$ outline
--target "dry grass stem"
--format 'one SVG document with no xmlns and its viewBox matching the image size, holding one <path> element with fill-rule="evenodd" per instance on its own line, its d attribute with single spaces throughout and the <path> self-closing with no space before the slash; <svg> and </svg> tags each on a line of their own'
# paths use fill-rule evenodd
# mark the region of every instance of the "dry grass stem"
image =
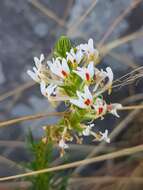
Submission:
<svg viewBox="0 0 143 190">
<path fill-rule="evenodd" d="M 1 95 L 0 96 L 0 101 L 6 100 L 5 99 L 17 94 L 22 92 L 27 89 L 35 85 L 36 83 L 32 81 L 26 83 L 22 85 L 21 85 L 13 90 L 12 90 Z"/>
<path fill-rule="evenodd" d="M 38 0 L 28 0 L 29 2 L 41 12 L 45 15 L 49 17 L 51 19 L 55 21 L 58 25 L 62 27 L 65 26 L 65 21 L 57 16 L 55 13 L 43 5 L 42 6 L 42 2 L 41 4 Z"/>
<path fill-rule="evenodd" d="M 113 22 L 103 37 L 99 43 L 98 45 L 100 48 L 111 34 L 113 31 L 122 20 L 134 9 L 143 1 L 141 0 L 134 0 L 136 1 L 132 1 L 132 3 L 118 16 Z"/>
<path fill-rule="evenodd" d="M 14 179 L 22 178 L 24 177 L 33 176 L 44 173 L 58 171 L 67 169 L 76 167 L 82 164 L 83 165 L 94 163 L 106 160 L 113 159 L 125 156 L 128 156 L 133 154 L 138 153 L 143 151 L 143 145 L 139 145 L 137 146 L 133 146 L 135 147 L 128 148 L 113 152 L 114 153 L 105 154 L 96 157 L 83 160 L 74 162 L 67 164 L 65 164 L 58 166 L 50 168 L 43 169 L 36 171 L 26 173 L 22 174 L 19 174 L 14 176 L 4 177 L 0 178 L 0 181 L 6 181 Z"/>
<path fill-rule="evenodd" d="M 133 69 L 135 69 L 139 66 L 131 60 L 128 55 L 122 54 L 118 54 L 114 52 L 109 52 L 109 56 L 110 56 L 121 63 L 121 64 L 125 64 L 129 67 Z"/>
<path fill-rule="evenodd" d="M 1 122 L 0 123 L 0 127 L 2 127 L 10 125 L 17 123 L 26 121 L 31 120 L 41 119 L 45 117 L 56 116 L 61 116 L 65 115 L 65 112 L 51 112 L 49 113 L 44 113 L 32 115 L 25 116 L 9 120 Z"/>
<path fill-rule="evenodd" d="M 69 35 L 72 34 L 77 28 L 86 18 L 89 14 L 91 14 L 92 11 L 96 5 L 98 1 L 99 0 L 93 0 L 92 4 L 91 5 L 80 18 L 77 19 L 77 21 L 75 21 L 71 24 L 68 26 L 67 35 L 71 36 Z"/>
<path fill-rule="evenodd" d="M 100 51 L 102 56 L 104 56 L 109 53 L 112 49 L 116 48 L 122 45 L 138 38 L 143 37 L 143 33 L 142 31 L 138 31 L 133 33 L 129 35 L 127 35 L 125 36 L 120 38 L 108 43 L 109 44 L 105 44 L 103 47 L 99 48 L 99 52 Z"/>
<path fill-rule="evenodd" d="M 70 179 L 70 183 L 87 183 L 85 184 L 90 183 L 102 183 L 100 184 L 107 183 L 112 183 L 122 181 L 124 183 L 130 183 L 134 182 L 137 183 L 141 183 L 142 185 L 143 181 L 143 178 L 141 177 L 111 177 L 113 176 L 109 177 L 111 176 L 107 177 L 109 176 L 105 177 L 107 176 L 104 176 L 100 177 L 78 177 L 72 178 Z"/>
</svg>

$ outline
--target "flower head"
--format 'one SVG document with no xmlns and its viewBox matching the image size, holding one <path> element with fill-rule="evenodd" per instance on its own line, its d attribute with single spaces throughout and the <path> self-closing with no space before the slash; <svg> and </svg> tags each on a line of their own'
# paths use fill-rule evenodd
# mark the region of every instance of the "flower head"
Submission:
<svg viewBox="0 0 143 190">
<path fill-rule="evenodd" d="M 83 58 L 83 52 L 82 51 L 77 49 L 76 52 L 75 52 L 73 48 L 70 50 L 71 51 L 66 53 L 67 55 L 67 59 L 66 57 L 67 61 L 70 61 L 73 65 L 73 66 L 77 64 L 78 65 L 81 61 Z"/>
<path fill-rule="evenodd" d="M 94 124 L 88 124 L 90 125 L 86 125 L 85 128 L 82 132 L 83 135 L 85 136 L 89 136 L 91 132 L 92 127 L 94 127 Z"/>
<path fill-rule="evenodd" d="M 70 102 L 75 105 L 79 107 L 80 108 L 87 108 L 93 104 L 93 98 L 91 92 L 89 90 L 88 86 L 85 86 L 84 89 L 84 93 L 77 91 L 77 93 L 78 99 L 70 99 Z"/>
<path fill-rule="evenodd" d="M 42 64 L 42 63 L 44 60 L 44 56 L 42 53 L 40 56 L 40 59 L 36 57 L 34 57 L 35 67 L 33 67 L 33 71 L 29 70 L 27 72 L 30 77 L 35 81 L 39 83 L 40 83 L 43 78 L 46 78 L 45 73 L 46 73 L 46 69 L 47 69 L 45 65 Z"/>
<path fill-rule="evenodd" d="M 109 66 L 108 68 L 107 66 L 106 71 L 102 70 L 100 71 L 96 69 L 98 81 L 97 79 L 95 86 L 93 90 L 94 92 L 97 91 L 97 95 L 99 95 L 103 93 L 105 91 L 111 88 L 113 81 L 113 73 L 111 68 Z M 107 82 L 106 80 L 107 78 Z"/>
<path fill-rule="evenodd" d="M 93 106 L 98 116 L 99 115 L 104 115 L 106 113 L 107 109 L 107 105 L 105 101 L 101 98 L 96 98 L 96 99 Z"/>
<path fill-rule="evenodd" d="M 88 81 L 89 81 L 93 78 L 94 74 L 94 62 L 90 62 L 87 67 L 88 68 L 83 68 L 77 67 L 77 70 L 72 71 L 75 73 L 83 79 L 83 80 Z"/>
<path fill-rule="evenodd" d="M 89 39 L 87 44 L 81 44 L 80 47 L 83 52 L 84 52 L 88 59 L 88 60 L 93 61 L 94 61 L 98 58 L 99 54 L 98 50 L 94 48 L 93 39 L 89 38 L 91 39 Z"/>
<path fill-rule="evenodd" d="M 44 81 L 42 81 L 40 85 L 41 93 L 48 98 L 53 94 L 54 95 L 55 95 L 55 91 L 57 87 L 57 85 L 53 84 L 49 84 L 48 87 Z"/>
<path fill-rule="evenodd" d="M 49 67 L 52 72 L 53 73 L 58 76 L 62 78 L 63 80 L 64 78 L 65 80 L 66 76 L 67 78 L 70 72 L 70 70 L 66 59 L 64 58 L 60 59 L 62 58 L 55 58 L 57 59 L 53 59 L 53 61 L 48 61 L 47 63 Z"/>
<path fill-rule="evenodd" d="M 119 109 L 123 106 L 122 105 L 118 103 L 113 103 L 115 104 L 111 104 L 107 106 L 108 112 L 114 115 L 119 118 L 120 117 L 117 112 L 117 109 Z"/>
<path fill-rule="evenodd" d="M 110 143 L 110 138 L 108 136 L 108 130 L 106 129 L 104 133 L 100 132 L 101 138 L 98 140 L 100 141 L 104 140 L 105 142 Z"/>
</svg>

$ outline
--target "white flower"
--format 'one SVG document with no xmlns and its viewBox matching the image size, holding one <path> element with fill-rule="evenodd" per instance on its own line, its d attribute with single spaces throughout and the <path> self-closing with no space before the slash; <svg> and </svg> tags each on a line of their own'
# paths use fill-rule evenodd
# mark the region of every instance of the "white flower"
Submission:
<svg viewBox="0 0 143 190">
<path fill-rule="evenodd" d="M 83 68 L 77 67 L 77 72 L 75 69 L 73 72 L 80 76 L 83 80 L 88 81 L 89 81 L 93 78 L 94 74 L 94 62 L 90 62 L 87 67 L 88 68 Z"/>
<path fill-rule="evenodd" d="M 118 109 L 122 108 L 122 105 L 118 103 L 113 103 L 115 104 L 111 104 L 107 106 L 108 111 L 112 114 L 119 118 L 120 117 L 117 112 Z"/>
<path fill-rule="evenodd" d="M 59 147 L 63 149 L 66 149 L 70 147 L 65 143 L 64 139 L 61 139 L 59 142 Z"/>
<path fill-rule="evenodd" d="M 91 131 L 92 127 L 94 127 L 94 124 L 89 124 L 91 125 L 87 125 L 86 127 L 82 132 L 83 135 L 85 136 L 89 136 Z"/>
<path fill-rule="evenodd" d="M 102 70 L 98 72 L 98 78 L 99 78 L 93 90 L 94 92 L 98 90 L 99 86 L 100 87 L 102 88 L 97 92 L 96 96 L 98 96 L 108 89 L 112 86 L 113 78 L 113 73 L 111 68 L 109 66 L 108 68 L 107 66 L 106 71 L 104 71 Z M 104 85 L 103 86 L 103 82 L 106 78 L 108 79 L 107 83 Z"/>
<path fill-rule="evenodd" d="M 48 87 L 44 81 L 43 80 L 40 84 L 41 93 L 45 96 L 49 98 L 53 93 L 55 96 L 55 91 L 57 87 L 57 85 L 53 84 L 49 84 Z"/>
<path fill-rule="evenodd" d="M 87 44 L 81 44 L 80 46 L 81 50 L 83 50 L 86 55 L 88 58 L 88 59 L 93 60 L 97 59 L 99 55 L 99 54 L 98 50 L 94 48 L 93 39 L 89 38 L 91 39 L 89 39 Z"/>
<path fill-rule="evenodd" d="M 69 75 L 70 71 L 68 64 L 65 58 L 61 59 L 59 58 L 55 58 L 57 59 L 53 59 L 53 61 L 48 61 L 47 63 L 52 72 L 56 75 L 64 79 Z"/>
<path fill-rule="evenodd" d="M 83 52 L 81 50 L 77 50 L 76 53 L 73 48 L 70 50 L 71 51 L 66 53 L 67 55 L 67 61 L 70 61 L 75 64 L 79 64 L 81 61 L 83 57 Z"/>
<path fill-rule="evenodd" d="M 108 136 L 108 130 L 106 129 L 104 133 L 100 132 L 101 138 L 98 140 L 100 141 L 104 140 L 105 141 L 108 143 L 110 143 L 110 138 Z"/>
<path fill-rule="evenodd" d="M 79 107 L 80 108 L 87 108 L 93 104 L 93 98 L 91 93 L 88 88 L 88 86 L 85 86 L 84 89 L 84 93 L 77 91 L 77 93 L 78 99 L 70 99 L 70 102 L 75 105 Z"/>
<path fill-rule="evenodd" d="M 100 98 L 96 98 L 95 102 L 94 102 L 93 106 L 95 110 L 98 115 L 102 115 L 106 113 L 107 109 L 107 105 L 105 101 L 104 100 Z"/>
<path fill-rule="evenodd" d="M 42 65 L 42 63 L 44 59 L 44 55 L 42 53 L 40 56 L 40 59 L 36 57 L 34 57 L 35 66 L 37 67 L 33 67 L 33 71 L 29 70 L 27 72 L 30 77 L 34 80 L 39 83 L 40 81 L 41 83 L 41 77 L 44 65 Z"/>
<path fill-rule="evenodd" d="M 103 75 L 108 78 L 109 82 L 108 80 L 108 83 L 112 84 L 113 80 L 113 73 L 111 68 L 109 67 L 106 68 L 106 72 L 104 71 L 102 71 Z"/>
</svg>

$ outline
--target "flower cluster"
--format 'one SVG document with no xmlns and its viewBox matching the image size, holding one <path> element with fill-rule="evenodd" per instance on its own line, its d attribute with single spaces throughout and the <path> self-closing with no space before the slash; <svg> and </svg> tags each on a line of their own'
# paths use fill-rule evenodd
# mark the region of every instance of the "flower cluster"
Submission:
<svg viewBox="0 0 143 190">
<path fill-rule="evenodd" d="M 88 43 L 78 45 L 75 47 L 71 47 L 69 51 L 66 51 L 66 56 L 59 56 L 55 57 L 50 61 L 46 61 L 43 54 L 41 55 L 39 59 L 35 57 L 34 59 L 35 63 L 35 67 L 33 67 L 33 71 L 28 70 L 28 74 L 30 75 L 32 79 L 39 83 L 42 95 L 48 98 L 49 101 L 64 101 L 67 106 L 68 112 L 60 122 L 56 125 L 52 127 L 52 131 L 50 131 L 50 134 L 55 141 L 63 149 L 68 148 L 67 141 L 72 141 L 74 136 L 79 140 L 83 136 L 87 136 L 91 135 L 94 136 L 95 140 L 99 141 L 103 140 L 109 143 L 108 131 L 106 128 L 105 132 L 94 132 L 93 127 L 95 126 L 94 121 L 98 118 L 102 118 L 108 113 L 112 114 L 118 117 L 117 109 L 121 108 L 121 104 L 115 103 L 107 103 L 103 95 L 107 91 L 111 93 L 113 78 L 113 73 L 111 68 L 109 67 L 99 70 L 96 66 L 99 60 L 99 54 L 98 50 L 94 48 L 93 40 L 89 38 Z"/>
</svg>

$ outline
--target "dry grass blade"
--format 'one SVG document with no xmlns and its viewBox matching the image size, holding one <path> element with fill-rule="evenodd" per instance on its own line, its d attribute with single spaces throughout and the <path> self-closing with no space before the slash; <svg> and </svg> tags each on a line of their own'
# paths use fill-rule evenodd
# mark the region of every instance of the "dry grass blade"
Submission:
<svg viewBox="0 0 143 190">
<path fill-rule="evenodd" d="M 111 176 L 107 177 L 109 176 L 105 177 L 104 176 L 100 177 L 78 177 L 72 178 L 70 179 L 70 183 L 77 183 L 75 182 L 82 183 L 102 183 L 100 184 L 107 183 L 113 183 L 117 181 L 122 181 L 124 183 L 128 183 L 132 182 L 139 183 L 143 183 L 143 178 L 141 177 L 111 177 L 113 176 L 109 177 Z"/>
<path fill-rule="evenodd" d="M 26 121 L 31 120 L 41 119 L 41 118 L 53 116 L 61 116 L 65 115 L 65 112 L 51 112 L 49 113 L 44 113 L 32 115 L 25 116 L 9 120 L 1 122 L 0 123 L 0 127 L 2 127 L 10 125 L 17 123 Z"/>
<path fill-rule="evenodd" d="M 129 35 L 122 37 L 107 44 L 106 44 L 101 48 L 99 48 L 100 51 L 102 56 L 104 56 L 113 49 L 119 47 L 119 46 L 131 41 L 141 37 L 143 37 L 143 33 L 142 31 L 138 31 L 136 32 L 135 32 Z"/>
<path fill-rule="evenodd" d="M 31 4 L 39 10 L 45 15 L 49 17 L 51 19 L 55 21 L 59 26 L 63 27 L 65 24 L 64 20 L 60 18 L 52 11 L 46 7 L 36 0 L 28 0 Z"/>
<path fill-rule="evenodd" d="M 3 156 L 0 156 L 0 162 L 3 166 L 3 164 L 9 166 L 11 168 L 15 168 L 21 171 L 25 171 L 29 172 L 30 170 L 27 169 L 13 161 Z"/>
<path fill-rule="evenodd" d="M 74 2 L 74 0 L 70 0 L 67 2 L 67 6 L 64 12 L 63 18 L 64 22 L 67 18 L 69 14 L 71 8 Z"/>
<path fill-rule="evenodd" d="M 36 83 L 32 81 L 31 81 L 29 82 L 28 82 L 16 88 L 15 89 L 3 94 L 4 95 L 0 95 L 0 101 L 4 101 L 3 100 L 12 96 L 16 94 L 20 93 L 29 88 L 35 85 Z"/>
<path fill-rule="evenodd" d="M 120 110 L 136 110 L 143 109 L 143 104 L 139 105 L 135 105 L 131 106 L 125 106 L 121 108 L 117 109 Z"/>
<path fill-rule="evenodd" d="M 103 44 L 111 34 L 116 27 L 129 13 L 139 5 L 142 1 L 143 0 L 136 0 L 134 1 L 120 14 L 113 22 L 103 37 L 99 43 L 98 45 L 100 48 Z"/>
<path fill-rule="evenodd" d="M 121 63 L 121 64 L 125 64 L 130 67 L 130 68 L 135 69 L 139 66 L 133 62 L 129 57 L 128 55 L 122 54 L 118 54 L 114 52 L 109 52 L 108 56 L 109 55 L 110 56 Z"/>
<path fill-rule="evenodd" d="M 139 187 L 140 183 L 136 185 L 138 185 L 138 187 L 134 187 L 134 184 L 129 182 L 124 183 L 126 182 L 122 181 L 119 181 L 121 182 L 118 184 L 118 186 L 117 190 L 122 190 L 137 189 L 142 189 L 142 188 L 140 185 Z M 130 178 L 142 177 L 143 175 L 143 162 L 141 161 L 131 174 Z M 143 183 L 143 180 L 142 181 Z"/>
<path fill-rule="evenodd" d="M 40 170 L 27 173 L 17 175 L 13 176 L 5 177 L 0 178 L 0 181 L 5 181 L 20 178 L 31 176 L 33 176 L 44 173 L 57 171 L 62 170 L 68 169 L 71 168 L 76 167 L 82 164 L 83 165 L 94 163 L 106 160 L 117 158 L 125 156 L 128 156 L 132 154 L 138 153 L 143 151 L 143 145 L 139 145 L 134 147 L 128 148 L 111 153 L 107 154 L 103 154 L 103 155 L 92 158 L 87 159 L 70 163 L 50 168 L 48 168 Z"/>
<path fill-rule="evenodd" d="M 72 34 L 77 28 L 85 19 L 89 14 L 91 14 L 92 11 L 96 5 L 98 1 L 99 0 L 93 0 L 92 4 L 91 5 L 80 18 L 77 19 L 77 22 L 72 23 L 68 28 L 67 33 L 67 35 L 71 36 L 69 35 Z"/>
<path fill-rule="evenodd" d="M 21 122 L 32 120 L 34 120 L 41 119 L 45 117 L 56 116 L 63 116 L 69 113 L 67 112 L 52 112 L 48 113 L 43 113 L 32 115 L 24 116 L 17 118 L 16 118 L 9 120 L 1 122 L 0 123 L 0 127 L 4 127 L 7 126 Z M 143 109 L 143 105 L 142 104 L 140 105 L 126 106 L 122 106 L 124 107 L 117 109 L 121 111 L 124 110 L 138 110 Z"/>
<path fill-rule="evenodd" d="M 139 67 L 128 73 L 117 79 L 113 82 L 113 84 L 112 88 L 121 87 L 125 86 L 129 84 L 130 84 L 138 79 L 142 78 L 143 76 L 143 66 L 142 66 L 140 67 Z"/>
<path fill-rule="evenodd" d="M 140 94 L 136 94 L 128 97 L 124 99 L 121 103 L 126 104 L 131 102 L 140 101 L 138 100 L 143 100 L 143 93 L 138 93 Z"/>
</svg>

